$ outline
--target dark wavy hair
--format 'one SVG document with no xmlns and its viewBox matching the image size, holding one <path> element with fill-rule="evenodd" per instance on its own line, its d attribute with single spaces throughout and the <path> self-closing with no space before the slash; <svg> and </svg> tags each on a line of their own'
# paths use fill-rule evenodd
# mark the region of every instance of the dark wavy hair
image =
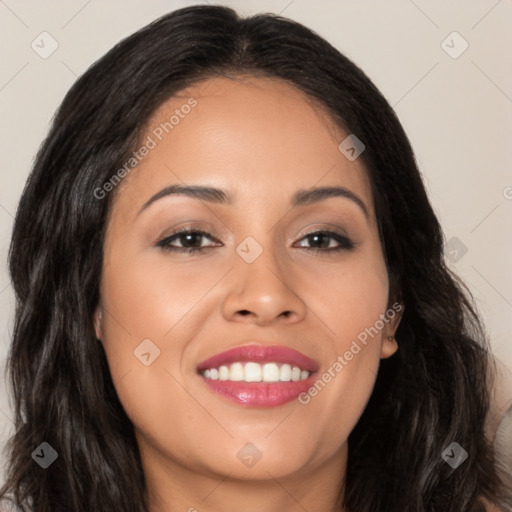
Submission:
<svg viewBox="0 0 512 512">
<path fill-rule="evenodd" d="M 498 504 L 502 486 L 495 472 L 492 447 L 483 435 L 493 368 L 483 329 L 469 292 L 445 265 L 442 230 L 430 204 L 407 137 L 391 107 L 367 76 L 353 63 L 313 31 L 293 21 L 268 13 L 242 19 L 230 8 L 215 6 L 193 6 L 169 13 L 120 42 L 83 74 L 66 95 L 37 157 L 18 206 L 10 249 L 10 271 L 16 297 L 14 332 L 8 358 L 9 380 L 14 398 L 15 430 L 6 447 L 9 456 L 8 477 L 0 496 L 10 496 L 21 508 L 35 504 L 37 512 L 72 511 L 147 511 L 145 480 L 132 424 L 117 397 L 101 342 L 96 341 L 92 318 L 98 302 L 106 225 L 114 193 L 99 201 L 92 191 L 104 186 L 139 145 L 150 115 L 165 101 L 184 88 L 212 77 L 260 76 L 283 80 L 322 104 L 340 127 L 356 135 L 367 146 L 362 157 L 371 183 L 381 239 L 390 280 L 390 297 L 405 303 L 405 311 L 396 335 L 400 351 L 381 363 L 375 387 L 366 409 L 350 436 L 346 481 L 339 486 L 346 512 L 469 512 L 483 511 L 482 498 Z M 44 440 L 58 451 L 58 459 L 44 471 L 31 459 L 31 454 Z M 454 441 L 468 452 L 468 459 L 455 470 L 440 455 Z"/>
</svg>

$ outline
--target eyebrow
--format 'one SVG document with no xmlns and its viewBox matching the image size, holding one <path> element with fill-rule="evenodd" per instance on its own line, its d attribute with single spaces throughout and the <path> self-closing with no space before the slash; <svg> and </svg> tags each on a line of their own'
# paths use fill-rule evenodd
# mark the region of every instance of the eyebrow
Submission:
<svg viewBox="0 0 512 512">
<path fill-rule="evenodd" d="M 227 192 L 221 189 L 209 186 L 173 184 L 164 188 L 155 194 L 144 203 L 137 215 L 161 198 L 173 195 L 183 195 L 193 198 L 218 204 L 232 204 L 234 201 L 232 196 Z M 368 209 L 363 201 L 354 193 L 348 189 L 338 186 L 332 186 L 330 187 L 318 187 L 297 191 L 292 198 L 291 203 L 291 207 L 298 207 L 322 201 L 329 198 L 340 197 L 348 199 L 355 203 L 363 212 L 365 217 L 369 218 L 369 214 Z"/>
</svg>

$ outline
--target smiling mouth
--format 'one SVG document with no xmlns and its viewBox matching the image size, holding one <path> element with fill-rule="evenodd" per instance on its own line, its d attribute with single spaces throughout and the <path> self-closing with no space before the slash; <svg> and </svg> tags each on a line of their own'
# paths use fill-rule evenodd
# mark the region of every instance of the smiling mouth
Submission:
<svg viewBox="0 0 512 512">
<path fill-rule="evenodd" d="M 258 407 L 275 407 L 294 400 L 311 386 L 319 367 L 317 362 L 301 353 L 288 347 L 279 346 L 242 345 L 216 355 L 199 364 L 196 371 L 210 390 L 224 398 L 243 406 Z"/>
</svg>

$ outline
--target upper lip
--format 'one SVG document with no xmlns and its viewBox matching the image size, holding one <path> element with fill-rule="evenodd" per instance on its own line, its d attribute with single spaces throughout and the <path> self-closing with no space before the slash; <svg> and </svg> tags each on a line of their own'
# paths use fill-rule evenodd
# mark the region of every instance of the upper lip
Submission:
<svg viewBox="0 0 512 512">
<path fill-rule="evenodd" d="M 311 372 L 317 371 L 319 367 L 318 363 L 314 360 L 298 351 L 289 347 L 281 345 L 264 346 L 253 344 L 237 346 L 215 355 L 199 363 L 197 367 L 198 371 L 204 370 L 210 368 L 216 368 L 236 362 L 258 362 L 262 363 L 267 362 L 288 363 L 292 365 Z"/>
</svg>

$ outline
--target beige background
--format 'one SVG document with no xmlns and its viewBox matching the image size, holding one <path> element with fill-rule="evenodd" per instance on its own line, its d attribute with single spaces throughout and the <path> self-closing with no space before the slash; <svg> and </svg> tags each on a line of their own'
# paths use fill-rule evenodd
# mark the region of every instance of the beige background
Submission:
<svg viewBox="0 0 512 512">
<path fill-rule="evenodd" d="M 265 11 L 279 13 L 305 24 L 323 36 L 363 68 L 395 108 L 415 149 L 433 203 L 451 245 L 455 236 L 468 250 L 452 254 L 452 266 L 469 285 L 487 324 L 494 354 L 512 369 L 512 235 L 512 175 L 511 171 L 512 95 L 512 4 L 511 0 L 462 1 L 436 1 L 408 0 L 378 1 L 234 0 L 220 3 L 234 7 L 243 14 Z M 12 431 L 11 410 L 4 379 L 4 365 L 12 331 L 14 299 L 7 272 L 6 259 L 14 212 L 36 151 L 47 131 L 52 115 L 77 76 L 121 39 L 163 14 L 198 2 L 174 1 L 93 0 L 29 1 L 0 0 L 1 67 L 0 76 L 1 155 L 0 190 L 0 449 Z M 46 30 L 58 43 L 58 49 L 45 60 L 30 47 Z M 468 43 L 468 49 L 453 59 Z M 50 48 L 50 40 L 46 39 L 45 49 Z M 451 35 L 456 30 L 462 37 Z"/>
</svg>

